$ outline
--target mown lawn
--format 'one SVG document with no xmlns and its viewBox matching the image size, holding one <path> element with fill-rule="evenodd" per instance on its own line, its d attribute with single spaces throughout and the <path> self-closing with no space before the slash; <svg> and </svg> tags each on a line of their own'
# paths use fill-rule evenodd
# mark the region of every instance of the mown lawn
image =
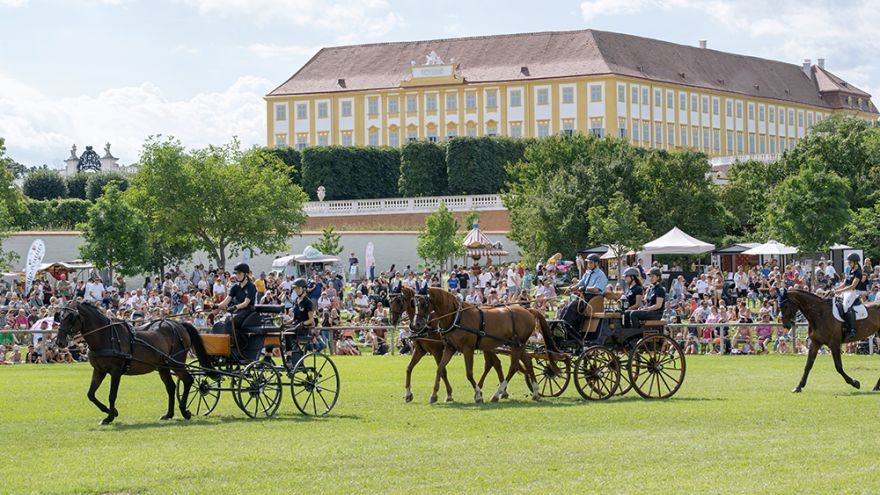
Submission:
<svg viewBox="0 0 880 495">
<path fill-rule="evenodd" d="M 799 378 L 805 358 L 796 356 L 689 357 L 687 379 L 676 397 L 666 401 L 646 401 L 633 394 L 601 403 L 580 401 L 572 385 L 563 398 L 531 403 L 521 378 L 512 383 L 512 399 L 498 404 L 474 404 L 458 357 L 451 371 L 457 403 L 432 405 L 426 404 L 434 367 L 425 360 L 414 375 L 415 402 L 406 405 L 402 400 L 405 357 L 336 358 L 344 382 L 339 404 L 327 419 L 301 417 L 287 396 L 280 412 L 270 420 L 249 420 L 227 395 L 211 417 L 158 422 L 165 406 L 164 390 L 157 375 L 123 378 L 118 406 L 121 415 L 111 427 L 97 425 L 102 416 L 85 398 L 90 372 L 89 365 L 14 366 L 0 369 L 3 386 L 0 420 L 5 437 L 0 457 L 1 493 L 449 493 L 880 493 L 880 429 L 877 424 L 880 394 L 868 392 L 880 375 L 880 358 L 845 355 L 846 369 L 863 384 L 860 392 L 847 386 L 834 370 L 830 357 L 820 355 L 806 390 L 798 396 L 789 392 Z M 106 399 L 107 382 L 98 394 Z"/>
</svg>

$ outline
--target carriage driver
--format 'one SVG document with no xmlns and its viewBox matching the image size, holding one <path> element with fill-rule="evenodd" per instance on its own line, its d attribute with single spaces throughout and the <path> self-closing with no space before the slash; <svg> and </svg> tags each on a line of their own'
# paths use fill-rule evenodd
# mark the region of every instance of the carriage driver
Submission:
<svg viewBox="0 0 880 495">
<path fill-rule="evenodd" d="M 222 310 L 229 308 L 235 311 L 231 318 L 227 318 L 223 322 L 219 322 L 214 325 L 212 333 L 221 333 L 232 334 L 233 325 L 236 330 L 241 329 L 246 319 L 254 312 L 254 308 L 256 297 L 256 286 L 249 276 L 250 272 L 249 266 L 245 263 L 238 263 L 233 269 L 236 282 L 230 289 L 227 296 L 218 306 Z"/>
<path fill-rule="evenodd" d="M 865 277 L 860 266 L 860 256 L 856 253 L 852 253 L 847 257 L 850 267 L 850 271 L 844 283 L 839 287 L 833 289 L 833 293 L 841 295 L 842 302 L 838 299 L 834 300 L 844 320 L 846 333 L 844 337 L 854 338 L 856 334 L 856 316 L 853 308 L 856 304 L 860 296 L 866 295 L 867 286 Z"/>
<path fill-rule="evenodd" d="M 596 296 L 603 295 L 608 282 L 607 277 L 598 265 L 600 259 L 599 255 L 592 253 L 586 258 L 587 269 L 582 277 L 577 283 L 572 285 L 567 288 L 570 292 L 580 296 L 567 305 L 561 312 L 560 317 L 570 325 L 575 330 L 580 329 L 586 307 L 589 300 Z"/>
<path fill-rule="evenodd" d="M 313 327 L 316 321 L 314 305 L 308 295 L 308 282 L 303 278 L 298 278 L 293 281 L 292 285 L 295 297 L 292 309 L 292 319 L 299 333 L 303 327 Z M 285 335 L 287 349 L 293 353 L 285 358 L 289 360 L 291 365 L 295 365 L 302 355 L 299 348 L 296 344 L 294 335 Z"/>
<path fill-rule="evenodd" d="M 624 314 L 624 321 L 629 323 L 629 327 L 636 328 L 640 327 L 640 321 L 651 320 L 659 320 L 663 317 L 664 302 L 666 298 L 666 291 L 662 284 L 662 273 L 659 268 L 654 267 L 650 269 L 648 274 L 651 286 L 645 296 L 643 305 L 640 309 L 627 311 Z"/>
</svg>

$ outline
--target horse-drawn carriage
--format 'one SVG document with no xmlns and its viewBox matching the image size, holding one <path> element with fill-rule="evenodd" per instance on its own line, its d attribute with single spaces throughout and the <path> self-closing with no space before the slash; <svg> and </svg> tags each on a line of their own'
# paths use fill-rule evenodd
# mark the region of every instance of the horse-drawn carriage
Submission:
<svg viewBox="0 0 880 495">
<path fill-rule="evenodd" d="M 233 328 L 233 334 L 201 334 L 202 342 L 210 359 L 212 370 L 197 366 L 194 361 L 187 367 L 194 379 L 194 387 L 187 400 L 187 406 L 194 414 L 208 416 L 218 403 L 221 392 L 231 392 L 237 406 L 250 417 L 272 417 L 281 403 L 284 388 L 289 386 L 291 397 L 296 407 L 304 415 L 325 416 L 335 405 L 339 394 L 340 382 L 336 366 L 327 355 L 308 348 L 313 336 L 309 329 L 286 322 L 282 316 L 284 306 L 268 305 L 255 305 L 255 312 L 247 318 L 240 329 Z M 276 348 L 280 350 L 282 364 L 277 364 L 269 351 Z M 179 400 L 183 397 L 183 383 L 178 379 L 177 392 Z"/>
<path fill-rule="evenodd" d="M 617 394 L 622 396 L 633 389 L 642 397 L 656 399 L 669 398 L 677 392 L 684 380 L 686 368 L 684 354 L 680 345 L 666 334 L 664 320 L 643 320 L 638 328 L 624 327 L 622 321 L 623 312 L 601 295 L 593 297 L 587 302 L 581 327 L 576 330 L 563 320 L 548 320 L 558 353 L 541 346 L 526 353 L 534 360 L 540 395 L 547 397 L 563 395 L 574 375 L 575 386 L 582 397 L 591 400 L 605 400 Z M 549 362 L 550 358 L 554 358 L 556 370 Z"/>
</svg>

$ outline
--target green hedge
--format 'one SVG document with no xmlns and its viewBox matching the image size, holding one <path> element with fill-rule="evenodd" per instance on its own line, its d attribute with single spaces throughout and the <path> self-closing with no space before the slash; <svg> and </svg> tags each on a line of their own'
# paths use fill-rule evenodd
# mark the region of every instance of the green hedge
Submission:
<svg viewBox="0 0 880 495">
<path fill-rule="evenodd" d="M 41 169 L 30 172 L 25 178 L 23 182 L 22 190 L 27 197 L 37 200 L 46 200 L 63 198 L 67 196 L 67 187 L 64 179 L 57 170 Z"/>
<path fill-rule="evenodd" d="M 302 183 L 302 176 L 301 172 L 302 168 L 302 157 L 299 151 L 292 147 L 270 147 L 265 150 L 270 154 L 277 157 L 287 166 L 289 175 L 291 180 L 294 184 L 301 185 Z"/>
<path fill-rule="evenodd" d="M 103 195 L 104 187 L 111 181 L 116 182 L 119 190 L 124 192 L 128 187 L 129 183 L 127 175 L 116 172 L 102 172 L 100 173 L 90 174 L 86 187 L 87 199 L 94 201 L 98 198 Z"/>
<path fill-rule="evenodd" d="M 316 200 L 318 186 L 325 186 L 325 200 L 336 200 L 393 197 L 397 197 L 397 186 L 400 169 L 400 153 L 398 149 L 389 147 L 360 147 L 331 146 L 307 148 L 301 152 L 302 160 L 302 187 L 312 200 Z"/>
<path fill-rule="evenodd" d="M 494 194 L 503 190 L 508 177 L 505 168 L 506 164 L 521 160 L 525 150 L 535 140 L 494 137 L 458 137 L 450 140 L 446 146 L 446 162 L 448 178 L 447 193 L 453 195 L 482 194 Z"/>
<path fill-rule="evenodd" d="M 67 198 L 81 199 L 83 200 L 87 199 L 87 186 L 89 178 L 92 175 L 88 173 L 79 173 L 65 177 L 65 180 L 67 188 Z"/>
<path fill-rule="evenodd" d="M 402 197 L 438 196 L 446 194 L 447 185 L 446 152 L 443 146 L 425 141 L 415 141 L 405 144 L 401 150 L 400 176 L 398 184 L 398 189 Z"/>
<path fill-rule="evenodd" d="M 87 221 L 87 210 L 92 203 L 86 200 L 76 199 L 35 200 L 30 198 L 24 198 L 22 211 L 13 215 L 13 227 L 22 230 L 47 229 L 76 229 L 78 225 Z"/>
</svg>

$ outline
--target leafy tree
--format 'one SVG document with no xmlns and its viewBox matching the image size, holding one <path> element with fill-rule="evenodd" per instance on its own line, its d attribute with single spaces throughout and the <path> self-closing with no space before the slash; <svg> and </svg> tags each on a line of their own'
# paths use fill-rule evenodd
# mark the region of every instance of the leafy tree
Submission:
<svg viewBox="0 0 880 495">
<path fill-rule="evenodd" d="M 114 182 L 120 191 L 125 191 L 129 185 L 129 180 L 127 176 L 118 172 L 103 172 L 89 175 L 86 189 L 87 199 L 94 201 L 98 198 L 103 195 L 105 189 L 107 184 Z"/>
<path fill-rule="evenodd" d="M 820 164 L 814 163 L 783 180 L 772 190 L 770 203 L 761 226 L 761 231 L 770 237 L 800 248 L 802 252 L 811 253 L 822 250 L 840 240 L 840 235 L 850 216 L 848 197 L 850 193 L 849 182 L 832 171 L 823 170 Z"/>
<path fill-rule="evenodd" d="M 639 196 L 643 217 L 651 231 L 662 234 L 676 226 L 694 236 L 711 240 L 719 240 L 723 235 L 727 217 L 719 199 L 718 191 L 711 178 L 711 167 L 703 153 L 691 151 L 672 152 L 652 151 L 642 157 L 638 162 L 635 175 L 641 190 Z"/>
<path fill-rule="evenodd" d="M 148 226 L 141 212 L 124 201 L 122 194 L 113 183 L 107 185 L 104 193 L 88 210 L 88 221 L 81 232 L 85 243 L 79 248 L 83 258 L 92 262 L 99 267 L 108 269 L 112 278 L 116 272 L 129 276 L 138 274 L 145 263 L 147 255 Z"/>
<path fill-rule="evenodd" d="M 594 206 L 607 204 L 614 192 L 620 191 L 628 198 L 637 198 L 638 184 L 632 178 L 637 158 L 641 152 L 625 141 L 616 139 L 601 139 L 591 135 L 576 135 L 571 137 L 555 136 L 537 141 L 526 149 L 523 160 L 508 167 L 511 179 L 508 184 L 509 192 L 502 194 L 502 200 L 510 212 L 511 226 L 510 236 L 518 245 L 525 259 L 530 263 L 546 257 L 549 253 L 559 252 L 572 254 L 594 242 L 589 235 L 589 219 L 586 212 Z"/>
<path fill-rule="evenodd" d="M 341 236 L 335 232 L 335 230 L 331 225 L 322 229 L 322 235 L 313 246 L 317 250 L 326 255 L 335 256 L 342 252 L 344 248 L 339 243 Z"/>
<path fill-rule="evenodd" d="M 22 188 L 25 195 L 33 199 L 39 200 L 58 199 L 63 198 L 67 196 L 67 189 L 65 181 L 58 171 L 46 169 L 30 172 L 24 179 Z"/>
<path fill-rule="evenodd" d="M 617 259 L 618 271 L 622 265 L 622 261 L 628 250 L 639 250 L 651 237 L 651 231 L 640 218 L 641 213 L 639 206 L 628 201 L 621 192 L 617 192 L 612 197 L 607 207 L 602 205 L 594 206 L 587 211 L 588 221 L 590 228 L 589 237 L 595 242 L 601 244 L 607 244 Z M 622 277 L 618 276 L 618 282 L 622 281 Z"/>
<path fill-rule="evenodd" d="M 91 174 L 87 173 L 76 173 L 65 178 L 67 189 L 67 197 L 69 198 L 85 200 L 88 199 L 87 192 L 87 185 Z"/>
<path fill-rule="evenodd" d="M 847 243 L 855 247 L 864 249 L 866 257 L 870 257 L 874 260 L 880 259 L 880 203 L 876 203 L 873 207 L 867 208 L 861 208 L 854 213 L 850 221 L 844 229 Z"/>
<path fill-rule="evenodd" d="M 12 227 L 11 220 L 14 213 L 18 211 L 20 200 L 20 194 L 14 184 L 15 177 L 10 165 L 13 161 L 5 156 L 5 140 L 0 136 L 0 270 L 8 270 L 18 258 L 17 254 L 13 252 L 5 252 L 2 248 L 2 241 L 5 237 L 8 230 Z"/>
<path fill-rule="evenodd" d="M 740 240 L 754 237 L 756 227 L 764 217 L 772 189 L 790 173 L 781 162 L 769 163 L 755 161 L 736 162 L 728 169 L 728 183 L 720 187 L 719 196 L 722 205 L 731 217 L 730 232 Z"/>
<path fill-rule="evenodd" d="M 459 225 L 453 214 L 449 211 L 445 204 L 441 202 L 438 210 L 427 216 L 425 220 L 425 229 L 420 232 L 418 236 L 416 250 L 419 257 L 427 261 L 441 265 L 447 262 L 450 257 L 461 255 L 464 251 L 463 237 L 459 232 Z"/>
<path fill-rule="evenodd" d="M 225 146 L 210 146 L 204 149 L 186 152 L 178 140 L 152 137 L 147 140 L 142 151 L 139 170 L 133 179 L 131 194 L 135 203 L 147 214 L 156 238 L 165 243 L 191 241 L 196 249 L 204 251 L 221 267 L 225 267 L 227 258 L 248 249 L 258 252 L 276 252 L 287 248 L 287 239 L 298 232 L 305 219 L 303 203 L 308 199 L 299 186 L 292 184 L 283 164 L 278 158 L 260 149 L 241 150 L 237 140 Z"/>
<path fill-rule="evenodd" d="M 479 223 L 480 213 L 475 210 L 471 210 L 465 217 L 465 224 L 468 231 L 472 229 Z"/>
</svg>

